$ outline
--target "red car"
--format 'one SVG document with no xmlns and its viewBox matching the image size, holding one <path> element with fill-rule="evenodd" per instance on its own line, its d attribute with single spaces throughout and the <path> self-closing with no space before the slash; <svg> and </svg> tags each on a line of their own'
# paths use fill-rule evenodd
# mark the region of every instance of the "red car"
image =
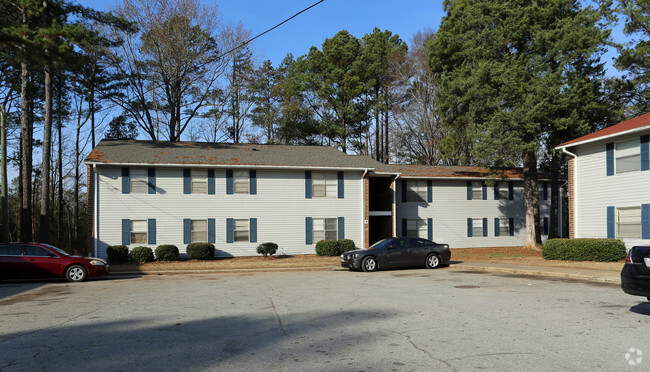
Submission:
<svg viewBox="0 0 650 372">
<path fill-rule="evenodd" d="M 0 247 L 0 279 L 58 277 L 63 277 L 72 282 L 82 282 L 88 277 L 94 277 L 109 274 L 110 267 L 106 261 L 96 258 L 73 256 L 56 247 L 41 243 L 2 243 Z"/>
</svg>

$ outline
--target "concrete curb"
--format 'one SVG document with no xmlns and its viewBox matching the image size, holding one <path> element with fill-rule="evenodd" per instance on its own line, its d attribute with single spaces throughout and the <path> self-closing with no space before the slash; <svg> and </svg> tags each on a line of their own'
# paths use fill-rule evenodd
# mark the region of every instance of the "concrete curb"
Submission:
<svg viewBox="0 0 650 372">
<path fill-rule="evenodd" d="M 620 277 L 614 274 L 610 275 L 590 275 L 567 273 L 566 272 L 550 271 L 541 270 L 537 267 L 529 269 L 520 269 L 497 267 L 462 265 L 453 265 L 449 267 L 451 270 L 464 271 L 472 271 L 494 273 L 499 273 L 516 275 L 537 276 L 557 278 L 571 280 L 588 281 L 604 283 L 620 284 Z"/>
<path fill-rule="evenodd" d="M 147 271 L 124 271 L 110 272 L 109 276 L 122 276 L 145 275 L 183 275 L 200 274 L 223 273 L 244 273 L 267 272 L 289 272 L 312 271 L 334 271 L 338 270 L 337 267 L 326 266 L 328 267 L 301 267 L 271 268 L 236 269 L 210 269 L 188 270 L 169 270 Z"/>
</svg>

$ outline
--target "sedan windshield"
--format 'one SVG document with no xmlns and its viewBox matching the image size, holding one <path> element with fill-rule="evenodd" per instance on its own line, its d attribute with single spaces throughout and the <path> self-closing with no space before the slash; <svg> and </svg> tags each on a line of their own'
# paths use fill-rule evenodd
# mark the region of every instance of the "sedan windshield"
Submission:
<svg viewBox="0 0 650 372">
<path fill-rule="evenodd" d="M 383 239 L 373 244 L 369 249 L 378 248 L 384 248 L 388 245 L 389 245 L 392 240 L 393 239 Z"/>
<path fill-rule="evenodd" d="M 53 250 L 57 253 L 63 256 L 70 256 L 70 254 L 56 247 L 46 244 L 42 244 L 42 245 L 47 247 Z"/>
</svg>

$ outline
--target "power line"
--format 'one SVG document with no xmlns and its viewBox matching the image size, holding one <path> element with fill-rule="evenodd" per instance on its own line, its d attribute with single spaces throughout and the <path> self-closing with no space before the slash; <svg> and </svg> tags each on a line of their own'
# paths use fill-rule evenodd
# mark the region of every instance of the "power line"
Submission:
<svg viewBox="0 0 650 372">
<path fill-rule="evenodd" d="M 263 32 L 244 42 L 238 46 L 222 54 L 222 56 L 227 55 L 243 47 L 248 44 L 254 40 L 275 29 L 294 18 L 304 12 L 308 10 L 325 1 L 326 0 L 320 0 L 308 7 L 296 13 L 292 16 L 286 19 L 280 23 L 269 29 Z"/>
</svg>

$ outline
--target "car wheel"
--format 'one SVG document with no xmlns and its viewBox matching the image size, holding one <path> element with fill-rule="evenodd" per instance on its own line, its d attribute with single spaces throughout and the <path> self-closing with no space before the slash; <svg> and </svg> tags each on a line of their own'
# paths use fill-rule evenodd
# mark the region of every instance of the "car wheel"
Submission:
<svg viewBox="0 0 650 372">
<path fill-rule="evenodd" d="M 430 269 L 437 268 L 441 266 L 441 262 L 439 257 L 436 253 L 432 253 L 427 256 L 426 261 L 426 267 Z"/>
<path fill-rule="evenodd" d="M 85 280 L 87 275 L 87 271 L 86 270 L 83 266 L 79 265 L 72 265 L 66 269 L 65 276 L 66 279 L 71 282 L 80 282 Z"/>
<path fill-rule="evenodd" d="M 377 263 L 376 258 L 368 256 L 370 257 L 365 257 L 362 262 L 362 267 L 363 271 L 368 272 L 372 272 L 376 270 L 377 268 Z"/>
</svg>

